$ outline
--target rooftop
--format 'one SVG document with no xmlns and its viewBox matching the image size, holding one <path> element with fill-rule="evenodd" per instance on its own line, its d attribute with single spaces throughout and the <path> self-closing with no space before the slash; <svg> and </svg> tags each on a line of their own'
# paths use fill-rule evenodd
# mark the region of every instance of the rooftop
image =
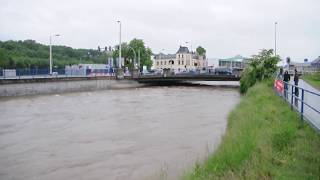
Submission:
<svg viewBox="0 0 320 180">
<path fill-rule="evenodd" d="M 160 54 L 155 54 L 155 59 L 175 59 L 176 57 L 176 55 L 174 54 L 168 54 L 158 53 Z"/>
<path fill-rule="evenodd" d="M 220 59 L 218 60 L 227 61 L 235 61 L 240 62 L 244 60 L 245 58 L 246 60 L 246 58 L 240 55 L 236 55 L 236 56 L 230 58 Z"/>
<path fill-rule="evenodd" d="M 312 61 L 311 63 L 314 64 L 320 64 L 320 55 L 319 57 Z"/>
<path fill-rule="evenodd" d="M 188 53 L 189 53 L 189 51 L 188 47 L 182 46 L 180 46 L 177 52 L 177 54 Z"/>
</svg>

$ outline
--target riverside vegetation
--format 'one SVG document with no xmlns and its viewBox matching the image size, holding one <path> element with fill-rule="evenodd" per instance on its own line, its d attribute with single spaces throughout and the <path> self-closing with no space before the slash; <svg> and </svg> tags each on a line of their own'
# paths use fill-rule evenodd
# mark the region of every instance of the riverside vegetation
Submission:
<svg viewBox="0 0 320 180">
<path fill-rule="evenodd" d="M 38 43 L 34 40 L 14 41 L 11 40 L 7 41 L 0 41 L 0 69 L 36 69 L 45 69 L 49 67 L 49 46 Z M 113 51 L 110 51 L 109 47 L 100 48 L 99 45 L 97 49 L 75 49 L 70 47 L 57 45 L 52 46 L 53 64 L 55 68 L 62 69 L 67 65 L 78 64 L 105 64 L 109 57 L 115 59 L 118 55 L 118 47 L 112 47 Z M 124 42 L 122 45 L 122 57 L 124 58 L 126 65 L 131 65 L 131 61 L 128 59 L 133 59 L 134 55 L 132 49 L 134 49 L 137 53 L 139 49 L 140 54 L 140 60 L 141 66 L 145 65 L 149 67 L 153 64 L 152 63 L 151 56 L 152 52 L 150 48 L 146 47 L 142 39 L 133 39 L 128 43 Z"/>
<path fill-rule="evenodd" d="M 210 155 L 206 161 L 202 163 L 197 163 L 192 171 L 186 174 L 183 178 L 189 180 L 220 179 L 320 179 L 320 135 L 313 129 L 301 121 L 298 114 L 290 109 L 289 105 L 275 94 L 272 88 L 273 84 L 272 75 L 276 70 L 276 64 L 279 57 L 271 57 L 272 50 L 263 50 L 258 56 L 254 56 L 249 67 L 244 73 L 241 80 L 241 92 L 244 94 L 240 102 L 233 111 L 229 114 L 226 134 L 223 138 L 221 143 L 214 153 Z"/>
</svg>

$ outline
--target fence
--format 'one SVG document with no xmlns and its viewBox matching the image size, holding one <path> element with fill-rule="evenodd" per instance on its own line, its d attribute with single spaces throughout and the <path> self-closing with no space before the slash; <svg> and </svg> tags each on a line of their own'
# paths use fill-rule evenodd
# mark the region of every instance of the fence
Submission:
<svg viewBox="0 0 320 180">
<path fill-rule="evenodd" d="M 305 88 L 301 87 L 305 83 L 301 80 L 300 84 L 303 84 L 299 86 L 280 80 L 276 80 L 277 85 L 275 83 L 275 88 L 277 92 L 277 94 L 285 100 L 290 104 L 292 110 L 296 110 L 300 115 L 301 120 L 305 120 L 314 128 L 320 133 L 320 93 L 318 92 L 309 90 Z M 280 83 L 280 87 L 282 82 L 282 88 L 277 87 Z"/>
<path fill-rule="evenodd" d="M 0 69 L 0 79 L 30 79 L 39 78 L 60 77 L 82 77 L 103 76 L 115 76 L 114 69 L 110 68 L 111 69 L 84 69 L 76 71 L 77 70 L 67 69 L 53 69 L 53 72 L 50 76 L 50 72 L 49 69 Z M 126 71 L 125 76 L 129 76 L 131 72 L 127 72 Z"/>
</svg>

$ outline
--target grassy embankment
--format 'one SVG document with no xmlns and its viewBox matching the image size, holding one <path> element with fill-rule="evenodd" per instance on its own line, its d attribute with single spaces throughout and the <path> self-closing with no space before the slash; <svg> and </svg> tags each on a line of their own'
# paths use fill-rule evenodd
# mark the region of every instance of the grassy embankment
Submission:
<svg viewBox="0 0 320 180">
<path fill-rule="evenodd" d="M 314 129 L 310 128 L 306 123 L 302 126 L 299 116 L 296 112 L 291 111 L 290 106 L 287 104 L 272 91 L 272 81 L 265 81 L 255 85 L 242 97 L 241 101 L 235 109 L 229 114 L 227 132 L 217 150 L 203 163 L 197 165 L 190 173 L 183 178 L 192 180 L 197 179 L 318 179 L 320 178 L 320 135 L 316 133 Z"/>
<path fill-rule="evenodd" d="M 314 87 L 318 89 L 320 89 L 320 73 L 315 73 L 317 74 L 313 74 L 303 75 L 302 78 L 304 80 Z"/>
</svg>

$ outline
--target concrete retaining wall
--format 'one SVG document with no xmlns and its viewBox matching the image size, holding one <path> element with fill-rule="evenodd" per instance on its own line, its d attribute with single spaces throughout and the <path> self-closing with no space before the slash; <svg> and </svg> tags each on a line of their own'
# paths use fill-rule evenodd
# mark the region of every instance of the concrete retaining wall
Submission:
<svg viewBox="0 0 320 180">
<path fill-rule="evenodd" d="M 113 80 L 107 79 L 99 80 L 90 80 L 68 81 L 44 82 L 23 83 L 9 84 L 0 84 L 0 97 L 17 96 L 30 95 L 45 94 L 49 94 L 69 92 L 89 91 L 109 89 L 113 89 L 132 88 L 144 86 L 133 80 Z"/>
</svg>

